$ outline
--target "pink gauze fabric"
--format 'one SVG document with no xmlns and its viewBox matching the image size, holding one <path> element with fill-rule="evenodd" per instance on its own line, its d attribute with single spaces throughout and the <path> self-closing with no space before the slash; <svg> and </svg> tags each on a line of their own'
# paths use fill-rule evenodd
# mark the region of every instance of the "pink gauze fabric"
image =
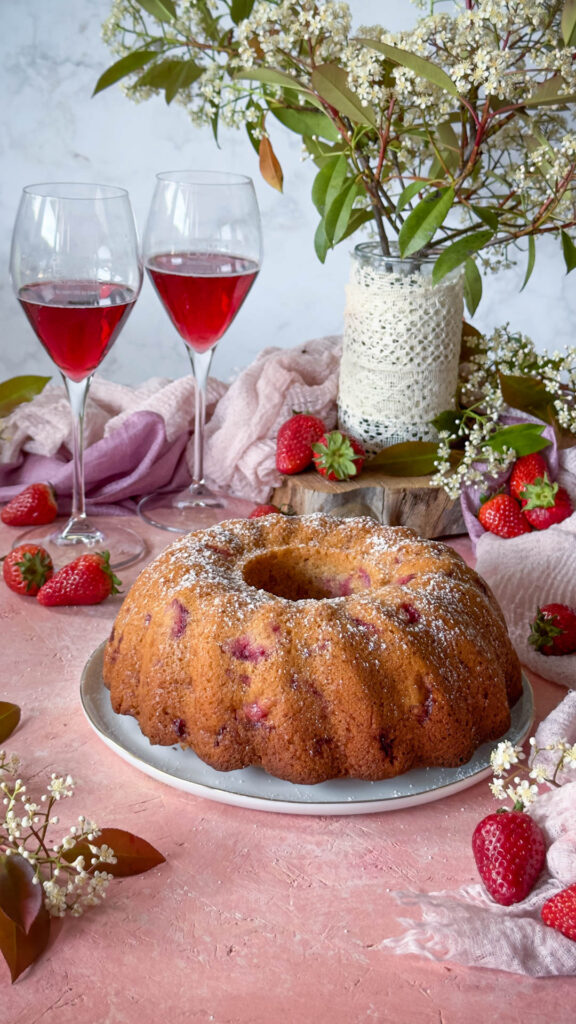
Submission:
<svg viewBox="0 0 576 1024">
<path fill-rule="evenodd" d="M 335 426 L 337 385 L 340 355 L 340 338 L 320 338 L 288 350 L 267 348 L 230 386 L 212 378 L 208 381 L 205 474 L 208 484 L 227 493 L 264 502 L 281 478 L 275 467 L 275 438 L 280 425 L 294 410 L 311 411 L 325 420 L 327 427 Z M 192 478 L 195 389 L 191 375 L 174 381 L 155 378 L 133 389 L 95 376 L 90 387 L 85 419 L 85 473 L 88 510 L 112 513 L 134 508 L 134 498 L 160 489 L 171 490 L 186 486 Z M 6 502 L 29 483 L 48 479 L 56 486 L 61 512 L 69 512 L 72 487 L 70 410 L 63 385 L 52 383 L 31 402 L 22 404 L 5 420 L 0 448 L 0 502 Z"/>
<path fill-rule="evenodd" d="M 469 966 L 499 970 L 536 977 L 576 975 L 576 943 L 541 921 L 541 909 L 545 901 L 563 888 L 576 882 L 576 770 L 566 770 L 560 779 L 561 787 L 542 792 L 528 811 L 543 830 L 547 844 L 546 866 L 537 885 L 525 901 L 506 908 L 492 901 L 481 884 L 469 885 L 459 890 L 428 893 L 398 892 L 393 894 L 400 905 L 407 909 L 408 916 L 399 919 L 405 930 L 402 935 L 384 939 L 379 945 L 400 954 L 419 955 L 437 961 L 451 961 Z M 576 692 L 570 692 L 561 703 L 539 726 L 535 735 L 538 747 L 564 738 L 573 745 L 576 741 Z"/>
</svg>

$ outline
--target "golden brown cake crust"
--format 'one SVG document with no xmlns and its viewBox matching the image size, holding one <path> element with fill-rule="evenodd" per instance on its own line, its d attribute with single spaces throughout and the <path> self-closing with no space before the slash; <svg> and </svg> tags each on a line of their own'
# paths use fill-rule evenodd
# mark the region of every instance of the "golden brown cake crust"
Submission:
<svg viewBox="0 0 576 1024">
<path fill-rule="evenodd" d="M 171 545 L 141 573 L 124 600 L 105 651 L 104 674 L 115 712 L 134 715 L 151 743 L 189 747 L 214 768 L 227 771 L 258 764 L 277 777 L 304 784 L 345 776 L 372 781 L 392 777 L 418 766 L 456 766 L 466 762 L 481 743 L 501 737 L 510 726 L 510 708 L 522 691 L 520 664 L 509 639 L 502 612 L 484 581 L 447 545 L 419 538 L 411 529 L 381 526 L 369 518 L 341 519 L 321 514 L 298 517 L 272 515 L 252 520 L 231 520 L 186 536 Z"/>
</svg>

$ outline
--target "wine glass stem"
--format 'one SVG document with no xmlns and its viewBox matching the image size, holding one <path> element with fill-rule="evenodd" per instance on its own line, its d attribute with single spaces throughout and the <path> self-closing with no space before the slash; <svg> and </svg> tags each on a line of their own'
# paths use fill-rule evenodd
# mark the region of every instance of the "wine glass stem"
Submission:
<svg viewBox="0 0 576 1024">
<path fill-rule="evenodd" d="M 196 387 L 195 400 L 194 460 L 194 474 L 192 484 L 193 488 L 201 487 L 204 482 L 203 464 L 204 460 L 204 440 L 206 416 L 206 387 L 214 350 L 214 347 L 204 352 L 196 352 L 189 348 L 188 350 Z"/>
<path fill-rule="evenodd" d="M 63 377 L 71 407 L 73 424 L 72 441 L 73 467 L 73 486 L 71 519 L 86 519 L 85 502 L 84 463 L 84 446 L 83 435 L 85 406 L 91 379 L 90 376 L 79 382 L 72 381 L 63 374 Z"/>
</svg>

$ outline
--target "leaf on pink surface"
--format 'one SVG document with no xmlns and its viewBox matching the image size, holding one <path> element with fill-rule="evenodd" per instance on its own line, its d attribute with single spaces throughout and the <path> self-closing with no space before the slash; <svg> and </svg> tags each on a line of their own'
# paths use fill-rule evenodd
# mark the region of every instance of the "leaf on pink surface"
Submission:
<svg viewBox="0 0 576 1024">
<path fill-rule="evenodd" d="M 20 720 L 21 715 L 21 711 L 18 705 L 12 703 L 0 701 L 0 742 L 2 742 L 10 736 L 16 728 Z"/>
<path fill-rule="evenodd" d="M 28 860 L 19 854 L 0 854 L 0 911 L 24 933 L 28 933 L 43 903 L 43 890 L 41 885 L 33 881 L 35 872 Z"/>
<path fill-rule="evenodd" d="M 62 855 L 70 864 L 80 856 L 84 857 L 87 870 L 102 870 L 116 877 L 126 877 L 142 873 L 165 862 L 165 857 L 145 840 L 127 831 L 113 828 L 104 828 L 92 845 L 100 847 L 107 845 L 113 850 L 116 858 L 116 864 L 100 861 L 96 865 L 91 865 L 93 854 L 88 843 L 84 841 L 78 843 Z"/>
</svg>

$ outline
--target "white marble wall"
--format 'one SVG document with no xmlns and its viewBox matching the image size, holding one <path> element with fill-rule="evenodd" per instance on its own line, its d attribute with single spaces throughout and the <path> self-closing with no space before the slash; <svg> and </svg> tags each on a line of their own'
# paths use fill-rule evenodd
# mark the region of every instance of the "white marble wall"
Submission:
<svg viewBox="0 0 576 1024">
<path fill-rule="evenodd" d="M 256 157 L 243 133 L 228 133 L 217 150 L 210 131 L 192 127 L 182 109 L 158 99 L 137 106 L 126 99 L 117 86 L 91 99 L 96 79 L 113 58 L 100 39 L 100 27 L 109 10 L 109 0 L 0 0 L 0 144 L 2 155 L 2 185 L 0 203 L 0 380 L 20 373 L 53 373 L 52 365 L 39 346 L 12 293 L 8 270 L 10 236 L 22 186 L 37 180 L 79 180 L 117 183 L 129 188 L 139 226 L 143 225 L 156 171 L 179 167 L 207 167 L 242 170 L 255 178 L 264 223 L 265 259 L 261 275 L 245 306 L 215 354 L 213 374 L 227 380 L 268 345 L 291 346 L 309 338 L 340 332 L 350 244 L 346 241 L 321 265 L 315 257 L 312 241 L 317 217 L 309 195 L 314 166 L 300 161 L 299 139 L 279 129 L 273 140 L 285 171 L 285 192 L 281 196 L 259 180 Z M 553 348 L 573 340 L 576 320 L 576 275 L 565 277 L 563 261 L 553 245 L 541 243 L 535 276 L 521 296 L 518 291 L 524 267 L 487 279 L 485 295 L 474 321 L 482 330 L 507 322 L 531 335 L 540 348 Z M 130 385 L 154 376 L 176 377 L 188 372 L 187 354 L 146 281 L 138 305 L 102 369 L 103 375 Z M 408 0 L 350 0 L 356 23 L 385 22 L 393 29 L 412 22 L 415 12 Z"/>
</svg>

